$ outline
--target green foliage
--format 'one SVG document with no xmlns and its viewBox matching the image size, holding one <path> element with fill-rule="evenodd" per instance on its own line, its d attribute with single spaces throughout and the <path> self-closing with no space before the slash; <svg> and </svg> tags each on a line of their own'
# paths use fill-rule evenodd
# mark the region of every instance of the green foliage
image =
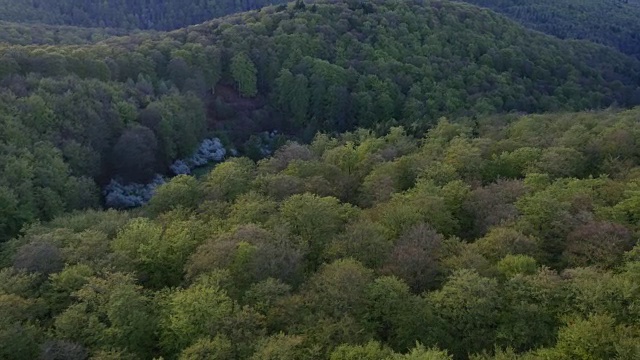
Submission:
<svg viewBox="0 0 640 360">
<path fill-rule="evenodd" d="M 292 335 L 286 335 L 281 333 L 265 339 L 259 346 L 257 350 L 251 358 L 253 360 L 295 360 L 312 359 L 311 352 L 304 348 L 304 337 Z"/>
<path fill-rule="evenodd" d="M 233 346 L 229 340 L 221 336 L 217 336 L 212 340 L 203 338 L 187 348 L 181 353 L 179 359 L 182 360 L 228 360 L 233 359 L 233 352 L 232 350 Z"/>
<path fill-rule="evenodd" d="M 614 105 L 631 106 L 640 103 L 638 62 L 613 50 L 585 42 L 565 41 L 527 31 L 495 13 L 455 2 L 438 3 L 411 1 L 401 4 L 379 0 L 366 5 L 347 2 L 318 2 L 314 6 L 268 7 L 259 12 L 231 16 L 169 33 L 142 32 L 100 41 L 109 34 L 122 35 L 119 30 L 52 28 L 37 24 L 25 31 L 23 26 L 4 24 L 10 44 L 0 45 L 0 141 L 3 145 L 0 152 L 0 240 L 5 241 L 20 233 L 23 225 L 35 220 L 47 221 L 65 212 L 100 206 L 98 187 L 113 179 L 125 182 L 148 182 L 156 173 L 165 174 L 175 160 L 189 157 L 201 140 L 214 134 L 223 135 L 243 154 L 255 159 L 268 155 L 277 141 L 255 134 L 267 130 L 310 140 L 317 131 L 342 132 L 361 127 L 383 133 L 402 124 L 408 134 L 421 136 L 444 116 L 459 118 L 473 114 L 596 109 Z M 389 200 L 393 193 L 410 189 L 419 175 L 441 186 L 453 180 L 492 181 L 501 177 L 519 177 L 535 172 L 547 173 L 550 178 L 596 174 L 623 167 L 636 156 L 635 137 L 622 126 L 600 131 L 598 139 L 583 141 L 594 128 L 579 123 L 556 142 L 542 148 L 528 142 L 525 150 L 502 142 L 488 160 L 485 140 L 470 138 L 479 123 L 446 139 L 443 145 L 444 157 L 435 162 L 421 156 L 404 157 L 403 131 L 383 139 L 357 135 L 325 154 L 322 166 L 293 164 L 287 174 L 269 174 L 259 179 L 275 198 L 308 191 L 363 205 Z M 65 2 L 41 4 L 19 1 L 0 5 L 7 20 L 102 27 L 167 29 L 267 4 L 263 1 L 155 2 L 72 4 Z M 514 131 L 513 142 L 539 120 L 534 116 Z M 633 216 L 633 199 L 617 208 L 617 216 Z M 233 188 L 214 189 L 212 197 L 235 197 Z M 458 232 L 431 224 L 446 236 Z M 372 168 L 374 163 L 392 161 L 384 166 Z M 305 181 L 291 178 L 305 172 Z"/>
<path fill-rule="evenodd" d="M 409 353 L 402 355 L 395 355 L 392 359 L 396 359 L 400 360 L 404 359 L 409 360 L 450 360 L 454 358 L 445 351 L 441 351 L 437 349 L 428 349 L 419 343 L 415 348 L 411 349 Z"/>
<path fill-rule="evenodd" d="M 174 178 L 169 182 L 159 187 L 149 204 L 149 211 L 153 214 L 160 214 L 177 208 L 194 209 L 202 197 L 202 192 L 196 179 L 189 176 L 181 175 Z"/>
<path fill-rule="evenodd" d="M 204 238 L 202 224 L 196 221 L 174 221 L 167 227 L 143 218 L 139 218 L 132 221 L 120 232 L 112 244 L 115 254 L 122 257 L 119 261 L 133 265 L 144 277 L 148 285 L 159 288 L 168 285 L 177 285 L 182 277 L 182 271 L 189 256 Z"/>
<path fill-rule="evenodd" d="M 429 294 L 428 299 L 435 311 L 444 321 L 447 330 L 447 340 L 442 344 L 456 356 L 463 356 L 481 351 L 481 349 L 489 347 L 495 342 L 496 333 L 495 329 L 499 319 L 498 317 L 502 306 L 502 300 L 498 294 L 498 283 L 493 279 L 484 278 L 471 271 L 464 270 L 456 273 L 445 284 L 442 289 Z"/>
<path fill-rule="evenodd" d="M 570 323 L 559 332 L 557 345 L 551 352 L 557 359 L 597 359 L 614 358 L 631 359 L 636 356 L 640 355 L 640 350 L 637 345 L 638 337 L 637 331 L 631 329 L 623 326 L 616 326 L 614 319 L 606 315 L 594 315 L 586 319 L 578 319 Z"/>
<path fill-rule="evenodd" d="M 39 335 L 38 330 L 34 325 L 23 325 L 19 324 L 7 325 L 3 325 L 0 329 L 0 341 L 4 344 L 0 349 L 0 354 L 3 358 L 13 360 L 24 360 L 36 358 L 38 354 L 37 339 Z"/>
<path fill-rule="evenodd" d="M 242 96 L 253 97 L 257 95 L 257 69 L 249 57 L 245 53 L 240 53 L 231 58 L 230 70 L 233 77 L 237 84 L 238 90 Z"/>
<path fill-rule="evenodd" d="M 625 53 L 636 56 L 640 56 L 640 43 L 635 35 L 640 29 L 635 19 L 640 12 L 640 4 L 634 0 L 581 1 L 580 3 L 575 3 L 569 0 L 552 1 L 548 0 L 538 0 L 525 2 L 509 0 L 467 0 L 466 2 L 486 7 L 501 13 L 533 29 L 547 33 L 561 38 L 586 39 L 616 48 Z"/>
<path fill-rule="evenodd" d="M 222 329 L 222 320 L 231 314 L 233 309 L 233 302 L 222 289 L 204 284 L 196 284 L 186 289 L 176 290 L 167 295 L 160 324 L 161 343 L 164 349 L 170 353 L 177 353 L 191 345 L 197 343 L 200 338 L 207 336 L 216 336 Z M 212 343 L 200 344 L 211 351 L 224 351 L 224 342 L 220 340 Z"/>
<path fill-rule="evenodd" d="M 360 359 L 373 360 L 384 360 L 389 359 L 392 353 L 391 351 L 382 347 L 380 343 L 374 342 L 370 342 L 363 346 L 347 345 L 343 345 L 335 349 L 330 356 L 330 360 L 356 360 Z"/>
<path fill-rule="evenodd" d="M 511 277 L 517 274 L 532 274 L 536 272 L 537 268 L 537 264 L 534 258 L 525 255 L 508 255 L 497 263 L 497 267 L 499 271 L 507 277 Z"/>
<path fill-rule="evenodd" d="M 142 33 L 98 41 L 108 30 L 29 28 L 0 23 L 10 41 L 0 49 L 0 358 L 183 359 L 594 359 L 637 359 L 640 307 L 639 223 L 640 109 L 575 112 L 571 111 L 638 104 L 638 62 L 610 49 L 583 42 L 563 41 L 525 30 L 497 14 L 455 1 L 303 1 L 230 17 L 168 33 Z M 151 1 L 141 17 L 133 4 L 111 4 L 97 15 L 91 4 L 68 6 L 63 20 L 55 10 L 67 3 L 31 5 L 16 0 L 0 15 L 53 23 L 113 24 L 163 28 L 209 13 L 202 8 L 216 7 L 215 14 L 263 4 L 255 1 L 192 4 L 167 2 L 165 17 L 154 17 L 159 5 Z M 180 158 L 188 158 L 202 139 L 217 136 L 241 155 L 200 172 L 201 177 L 177 176 L 159 188 L 147 207 L 124 212 L 85 210 L 100 206 L 96 183 L 145 181 Z M 28 34 L 36 34 L 31 46 L 22 46 Z"/>
<path fill-rule="evenodd" d="M 204 194 L 214 200 L 222 201 L 227 200 L 233 200 L 248 189 L 251 182 L 255 176 L 254 172 L 255 164 L 250 160 L 246 158 L 235 158 L 218 166 L 208 174 L 204 184 Z"/>
<path fill-rule="evenodd" d="M 23 229 L 24 236 L 5 242 L 0 250 L 7 267 L 0 271 L 0 335 L 31 358 L 39 346 L 54 354 L 85 350 L 93 358 L 237 359 L 395 358 L 440 359 L 477 357 L 503 359 L 637 358 L 639 303 L 637 240 L 638 226 L 635 215 L 637 150 L 618 150 L 606 140 L 613 126 L 621 133 L 612 138 L 638 137 L 637 110 L 585 114 L 507 117 L 509 122 L 482 120 L 474 138 L 465 126 L 443 121 L 420 142 L 395 129 L 380 138 L 365 129 L 336 136 L 318 135 L 311 145 L 289 144 L 258 164 L 244 157 L 225 162 L 200 179 L 181 175 L 161 188 L 147 208 L 126 212 L 92 210 L 68 215 Z M 588 167 L 571 167 L 566 174 L 538 173 L 541 156 L 561 144 L 593 160 Z M 380 169 L 410 169 L 389 190 L 389 196 L 366 202 L 359 192 L 371 190 L 369 178 Z M 499 170 L 501 180 L 490 176 L 499 154 L 540 154 L 516 159 L 514 170 Z M 288 192 L 266 186 L 266 177 L 292 180 L 301 187 Z M 610 167 L 608 158 L 593 154 L 621 151 L 627 164 Z M 445 163 L 451 177 L 432 176 Z M 340 188 L 355 192 L 338 199 Z M 612 171 L 608 176 L 592 177 L 605 169 Z"/>
<path fill-rule="evenodd" d="M 133 278 L 129 275 L 119 273 L 109 274 L 106 278 L 91 278 L 78 290 L 72 293 L 77 300 L 63 312 L 55 318 L 54 326 L 56 335 L 63 339 L 69 340 L 100 349 L 120 349 L 143 356 L 151 351 L 155 338 L 156 321 L 150 299 L 145 296 L 142 287 L 135 285 Z"/>
<path fill-rule="evenodd" d="M 315 268 L 320 262 L 321 256 L 329 240 L 340 232 L 343 228 L 346 222 L 356 214 L 358 210 L 347 204 L 340 204 L 338 199 L 330 197 L 320 197 L 308 193 L 300 195 L 293 195 L 282 203 L 280 210 L 283 223 L 287 226 L 291 234 L 299 237 L 302 242 L 301 246 L 308 248 L 309 264 Z"/>
<path fill-rule="evenodd" d="M 53 25 L 64 25 L 103 28 L 113 28 L 101 31 L 90 29 L 85 29 L 72 31 L 62 27 L 79 38 L 86 38 L 85 32 L 96 38 L 104 37 L 103 33 L 119 35 L 123 32 L 114 30 L 116 28 L 170 30 L 195 24 L 217 17 L 221 17 L 233 13 L 256 9 L 274 3 L 281 3 L 282 1 L 253 0 L 242 2 L 227 0 L 218 1 L 210 3 L 188 2 L 164 2 L 155 0 L 151 2 L 142 2 L 138 1 L 122 3 L 80 3 L 69 1 L 42 4 L 25 1 L 13 2 L 9 1 L 0 3 L 5 10 L 0 20 L 16 22 L 48 24 Z M 59 38 L 68 39 L 70 35 L 59 34 L 55 33 L 47 34 L 55 40 Z M 32 31 L 35 33 L 51 31 L 48 27 L 42 26 Z M 24 31 L 19 26 L 17 31 Z"/>
</svg>

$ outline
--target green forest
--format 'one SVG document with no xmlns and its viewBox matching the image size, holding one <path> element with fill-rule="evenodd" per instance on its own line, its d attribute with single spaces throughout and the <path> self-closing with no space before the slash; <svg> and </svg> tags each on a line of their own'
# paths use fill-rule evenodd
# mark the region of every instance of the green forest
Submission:
<svg viewBox="0 0 640 360">
<path fill-rule="evenodd" d="M 95 43 L 113 36 L 122 36 L 129 35 L 133 32 L 123 29 L 87 28 L 68 26 L 55 26 L 39 24 L 23 24 L 0 21 L 0 43 L 15 45 L 77 45 Z"/>
<path fill-rule="evenodd" d="M 616 48 L 624 53 L 640 58 L 640 23 L 638 19 L 640 15 L 640 0 L 491 0 L 463 0 L 466 2 L 489 8 L 507 16 L 530 28 L 562 38 L 577 39 L 585 39 Z"/>
<path fill-rule="evenodd" d="M 90 44 L 50 46 L 0 45 L 0 124 L 0 170 L 0 200 L 8 205 L 0 219 L 4 239 L 17 234 L 24 224 L 37 219 L 48 220 L 67 211 L 101 206 L 99 189 L 115 178 L 125 182 L 149 182 L 156 173 L 166 173 L 173 162 L 191 154 L 201 140 L 215 134 L 253 160 L 259 160 L 265 142 L 260 132 L 276 130 L 290 138 L 310 141 L 317 131 L 336 133 L 362 128 L 373 129 L 379 136 L 394 126 L 403 126 L 411 135 L 420 136 L 442 116 L 469 117 L 492 113 L 561 111 L 637 105 L 640 101 L 640 62 L 608 48 L 583 42 L 563 41 L 522 29 L 498 15 L 467 5 L 439 2 L 428 5 L 407 2 L 381 1 L 364 3 L 352 2 L 306 6 L 273 7 L 169 33 L 141 33 Z"/>
<path fill-rule="evenodd" d="M 640 360 L 640 55 L 637 0 L 577 1 L 320 0 L 316 1 L 26 1 L 0 0 L 0 201 L 0 359 L 14 360 L 357 360 Z"/>
<path fill-rule="evenodd" d="M 286 3 L 286 0 L 158 0 L 121 0 L 99 1 L 59 0 L 54 1 L 40 0 L 0 0 L 0 20 L 22 23 L 36 23 L 54 25 L 64 25 L 84 27 L 171 30 L 199 23 L 213 18 L 248 10 L 257 9 L 271 4 Z"/>
<path fill-rule="evenodd" d="M 0 294 L 0 357 L 14 359 L 75 359 L 333 359 L 637 359 L 640 354 L 640 248 L 636 244 L 640 227 L 639 110 L 549 115 L 490 117 L 468 125 L 443 118 L 424 138 L 416 139 L 397 126 L 381 137 L 362 129 L 335 137 L 319 133 L 308 146 L 289 141 L 272 156 L 256 162 L 244 157 L 228 160 L 200 179 L 180 175 L 159 188 L 148 206 L 134 211 L 89 211 L 64 215 L 51 222 L 30 225 L 20 237 L 4 243 L 1 251 Z"/>
<path fill-rule="evenodd" d="M 268 5 L 286 4 L 287 0 L 115 0 L 99 2 L 95 1 L 63 0 L 52 1 L 40 0 L 0 0 L 0 21 L 16 23 L 26 23 L 37 28 L 34 38 L 38 44 L 42 42 L 42 32 L 46 29 L 45 25 L 82 27 L 113 31 L 121 29 L 172 30 L 200 23 L 211 19 L 249 10 L 258 9 Z M 577 39 L 585 39 L 616 48 L 624 53 L 640 58 L 640 0 L 457 0 L 488 8 L 505 15 L 528 27 L 560 38 Z M 46 36 L 47 41 L 56 41 L 56 37 Z M 2 35 L 0 41 L 7 41 Z M 86 35 L 88 30 L 84 30 L 82 35 Z M 350 1 L 354 3 L 366 1 Z M 7 30 L 15 31 L 15 27 Z"/>
</svg>

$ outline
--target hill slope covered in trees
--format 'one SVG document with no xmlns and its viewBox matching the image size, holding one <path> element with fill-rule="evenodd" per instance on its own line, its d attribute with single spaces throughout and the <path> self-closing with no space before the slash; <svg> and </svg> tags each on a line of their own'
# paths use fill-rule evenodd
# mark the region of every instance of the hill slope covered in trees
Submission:
<svg viewBox="0 0 640 360">
<path fill-rule="evenodd" d="M 49 219 L 65 211 L 100 206 L 98 187 L 116 177 L 124 182 L 148 182 L 156 172 L 166 173 L 173 161 L 190 155 L 205 136 L 222 135 L 224 143 L 256 159 L 277 139 L 254 135 L 276 129 L 287 136 L 310 140 L 317 131 L 341 132 L 363 126 L 383 133 L 392 126 L 403 125 L 410 133 L 419 135 L 432 126 L 440 116 L 513 112 L 537 112 L 601 108 L 616 104 L 628 107 L 640 103 L 640 63 L 613 50 L 584 42 L 563 41 L 526 30 L 497 14 L 468 5 L 436 1 L 321 2 L 313 6 L 270 7 L 261 11 L 237 15 L 169 33 L 143 33 L 90 45 L 44 46 L 0 45 L 0 200 L 7 206 L 0 219 L 5 237 L 15 234 L 25 222 Z"/>
<path fill-rule="evenodd" d="M 256 9 L 272 4 L 285 3 L 288 0 L 214 0 L 210 1 L 198 0 L 151 0 L 97 1 L 59 0 L 54 1 L 28 0 L 0 0 L 0 20 L 21 23 L 28 23 L 71 26 L 134 29 L 172 30 L 230 14 Z"/>
<path fill-rule="evenodd" d="M 139 31 L 122 29 L 106 28 L 88 28 L 69 26 L 60 26 L 41 24 L 24 24 L 0 21 L 0 43 L 15 45 L 73 45 L 90 44 L 99 42 L 113 36 L 122 36 L 134 34 Z"/>
<path fill-rule="evenodd" d="M 148 360 L 427 360 L 637 360 L 640 353 L 640 106 L 640 61 L 610 48 L 585 41 L 563 40 L 530 30 L 497 13 L 461 2 L 395 0 L 297 2 L 234 15 L 169 32 L 138 31 L 122 38 L 122 28 L 168 29 L 265 3 L 249 1 L 0 1 L 0 19 L 89 26 L 85 28 L 0 23 L 0 137 L 0 360 Z M 126 208 L 142 204 L 112 190 L 126 187 L 155 196 L 146 205 L 130 210 L 99 210 L 107 203 Z M 234 156 L 209 170 L 167 178 L 229 155 Z M 589 0 L 566 14 L 588 14 L 598 10 Z"/>
<path fill-rule="evenodd" d="M 640 5 L 640 1 L 636 0 L 463 0 L 466 2 L 489 8 L 505 15 L 517 21 L 530 28 L 565 39 L 585 39 L 616 48 L 625 53 L 640 58 Z"/>
<path fill-rule="evenodd" d="M 381 138 L 364 129 L 334 137 L 320 134 L 308 145 L 290 143 L 259 163 L 240 157 L 221 164 L 200 181 L 181 175 L 160 188 L 148 206 L 135 212 L 91 211 L 65 215 L 49 223 L 33 225 L 21 237 L 0 245 L 0 355 L 1 359 L 170 359 L 423 360 L 472 359 L 476 360 L 611 359 L 632 360 L 640 357 L 640 182 L 640 110 L 480 118 L 476 124 L 443 120 L 420 141 L 396 127 Z"/>
</svg>

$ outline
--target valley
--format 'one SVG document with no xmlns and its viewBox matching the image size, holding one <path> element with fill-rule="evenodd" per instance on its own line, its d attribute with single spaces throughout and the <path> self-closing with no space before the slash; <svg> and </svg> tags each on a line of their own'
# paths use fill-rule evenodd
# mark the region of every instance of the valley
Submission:
<svg viewBox="0 0 640 360">
<path fill-rule="evenodd" d="M 134 360 L 138 359 L 309 360 L 449 360 L 638 359 L 640 338 L 640 63 L 637 31 L 640 9 L 638 1 L 416 0 L 214 1 L 0 1 L 0 215 L 0 359 Z"/>
</svg>

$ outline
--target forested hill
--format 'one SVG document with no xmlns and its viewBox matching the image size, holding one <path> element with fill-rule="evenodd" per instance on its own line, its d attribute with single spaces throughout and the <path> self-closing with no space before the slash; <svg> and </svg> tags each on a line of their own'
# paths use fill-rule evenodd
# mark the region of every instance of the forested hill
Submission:
<svg viewBox="0 0 640 360">
<path fill-rule="evenodd" d="M 640 60 L 611 48 L 585 41 L 559 39 L 527 28 L 498 13 L 466 3 L 434 0 L 326 0 L 308 4 L 299 1 L 227 16 L 169 32 L 145 31 L 99 40 L 121 30 L 14 27 L 0 48 L 0 360 L 203 360 L 638 360 L 640 351 L 640 106 Z M 77 8 L 67 1 L 0 1 L 0 14 L 25 20 L 94 26 L 172 28 L 224 3 L 234 10 L 260 5 L 249 1 L 145 2 L 150 11 L 136 12 L 130 0 L 83 1 Z"/>
<path fill-rule="evenodd" d="M 25 24 L 0 21 L 0 43 L 20 45 L 60 45 L 85 44 L 96 43 L 113 36 L 122 36 L 134 34 L 141 30 L 131 30 L 111 28 L 89 28 L 70 26 L 39 24 Z"/>
<path fill-rule="evenodd" d="M 59 25 L 95 28 L 173 30 L 231 14 L 264 7 L 273 4 L 285 4 L 287 0 L 137 0 L 93 1 L 63 0 L 56 1 L 30 0 L 0 0 L 0 20 L 17 23 Z M 562 38 L 585 39 L 614 47 L 627 54 L 640 57 L 640 21 L 640 0 L 460 0 L 470 3 L 489 8 L 503 14 L 531 28 Z"/>
<path fill-rule="evenodd" d="M 130 0 L 95 1 L 63 0 L 50 1 L 46 0 L 0 0 L 0 20 L 22 23 L 40 23 L 54 25 L 66 25 L 84 27 L 169 30 L 183 27 L 233 13 L 256 9 L 272 4 L 286 3 L 287 0 Z"/>
<path fill-rule="evenodd" d="M 466 2 L 489 8 L 505 15 L 521 23 L 526 26 L 561 38 L 584 39 L 614 47 L 625 53 L 640 58 L 640 1 L 636 0 L 463 0 Z"/>
<path fill-rule="evenodd" d="M 115 177 L 124 182 L 148 182 L 156 172 L 166 173 L 173 161 L 190 155 L 204 137 L 221 136 L 226 144 L 255 159 L 261 157 L 269 140 L 254 134 L 273 130 L 309 141 L 317 131 L 340 132 L 361 127 L 384 131 L 401 124 L 413 135 L 421 136 L 442 116 L 470 116 L 474 114 L 576 110 L 635 105 L 640 102 L 640 62 L 613 50 L 586 42 L 564 41 L 525 29 L 495 13 L 466 4 L 435 1 L 376 1 L 320 2 L 312 6 L 290 5 L 236 15 L 169 33 L 145 34 L 112 39 L 94 45 L 54 46 L 0 46 L 0 201 L 3 205 L 0 224 L 2 238 L 13 236 L 24 224 L 39 219 L 47 220 L 65 211 L 100 206 L 96 181 L 102 186 Z"/>
</svg>

